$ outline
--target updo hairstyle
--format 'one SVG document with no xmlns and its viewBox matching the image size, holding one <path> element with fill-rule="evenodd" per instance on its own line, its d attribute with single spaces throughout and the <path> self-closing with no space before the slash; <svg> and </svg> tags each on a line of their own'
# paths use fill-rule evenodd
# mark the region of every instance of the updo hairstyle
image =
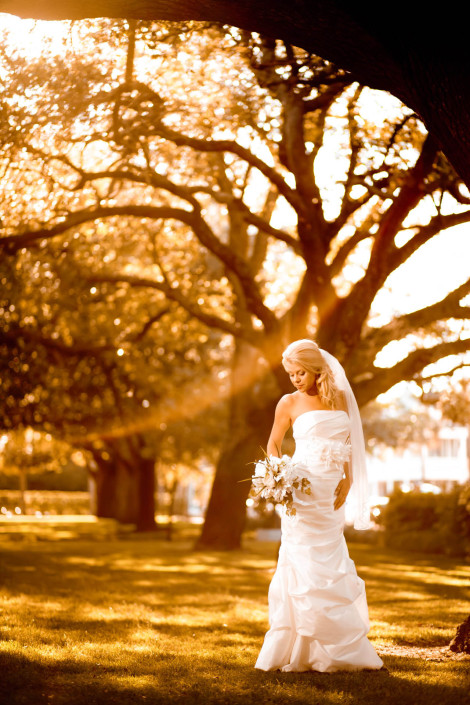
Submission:
<svg viewBox="0 0 470 705">
<path fill-rule="evenodd" d="M 311 340 L 307 339 L 302 339 L 293 342 L 287 346 L 282 355 L 282 364 L 286 362 L 298 365 L 315 376 L 315 382 L 317 390 L 321 403 L 325 406 L 332 409 L 336 409 L 339 399 L 339 395 L 332 372 L 323 357 L 317 344 Z"/>
</svg>

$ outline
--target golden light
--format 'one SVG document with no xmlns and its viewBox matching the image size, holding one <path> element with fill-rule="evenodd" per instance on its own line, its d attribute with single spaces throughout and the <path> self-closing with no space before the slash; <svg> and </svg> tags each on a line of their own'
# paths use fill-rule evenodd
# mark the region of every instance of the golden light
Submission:
<svg viewBox="0 0 470 705">
<path fill-rule="evenodd" d="M 12 45 L 14 44 L 21 47 L 22 52 L 26 53 L 32 59 L 37 58 L 43 54 L 46 50 L 52 54 L 58 54 L 65 53 L 68 39 L 70 35 L 71 22 L 67 21 L 48 21 L 24 19 L 4 13 L 0 13 L 0 22 L 6 34 L 7 43 Z"/>
</svg>

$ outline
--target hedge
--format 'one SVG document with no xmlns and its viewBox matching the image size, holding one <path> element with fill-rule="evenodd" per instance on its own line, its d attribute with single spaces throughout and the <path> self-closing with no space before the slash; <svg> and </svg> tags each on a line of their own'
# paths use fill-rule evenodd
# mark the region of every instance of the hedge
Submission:
<svg viewBox="0 0 470 705">
<path fill-rule="evenodd" d="M 390 497 L 389 503 L 382 509 L 378 522 L 383 528 L 383 534 L 385 545 L 392 548 L 404 549 L 455 556 L 470 556 L 470 484 L 449 492 L 436 495 L 415 491 L 407 493 L 396 491 Z"/>
</svg>

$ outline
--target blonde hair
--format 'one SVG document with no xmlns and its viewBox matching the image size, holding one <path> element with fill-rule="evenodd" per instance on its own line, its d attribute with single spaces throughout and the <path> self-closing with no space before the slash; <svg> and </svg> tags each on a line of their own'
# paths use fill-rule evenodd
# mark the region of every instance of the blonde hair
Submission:
<svg viewBox="0 0 470 705">
<path fill-rule="evenodd" d="M 339 400 L 339 395 L 332 372 L 324 359 L 318 346 L 314 341 L 307 339 L 302 339 L 293 342 L 287 346 L 282 355 L 282 363 L 288 362 L 300 365 L 301 367 L 315 376 L 315 382 L 317 390 L 321 403 L 328 408 L 335 409 Z"/>
</svg>

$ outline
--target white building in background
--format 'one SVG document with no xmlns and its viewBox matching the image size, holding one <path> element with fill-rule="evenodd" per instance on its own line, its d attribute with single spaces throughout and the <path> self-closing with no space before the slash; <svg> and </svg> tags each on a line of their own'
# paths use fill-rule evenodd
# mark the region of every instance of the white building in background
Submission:
<svg viewBox="0 0 470 705">
<path fill-rule="evenodd" d="M 377 454 L 368 455 L 367 459 L 369 483 L 371 496 L 376 498 L 388 496 L 396 489 L 407 491 L 414 489 L 425 491 L 447 491 L 458 485 L 462 485 L 470 481 L 470 473 L 468 449 L 469 441 L 469 430 L 464 427 L 452 425 L 442 425 L 438 432 L 425 443 L 414 445 L 399 451 L 390 447 L 383 449 Z"/>
</svg>

